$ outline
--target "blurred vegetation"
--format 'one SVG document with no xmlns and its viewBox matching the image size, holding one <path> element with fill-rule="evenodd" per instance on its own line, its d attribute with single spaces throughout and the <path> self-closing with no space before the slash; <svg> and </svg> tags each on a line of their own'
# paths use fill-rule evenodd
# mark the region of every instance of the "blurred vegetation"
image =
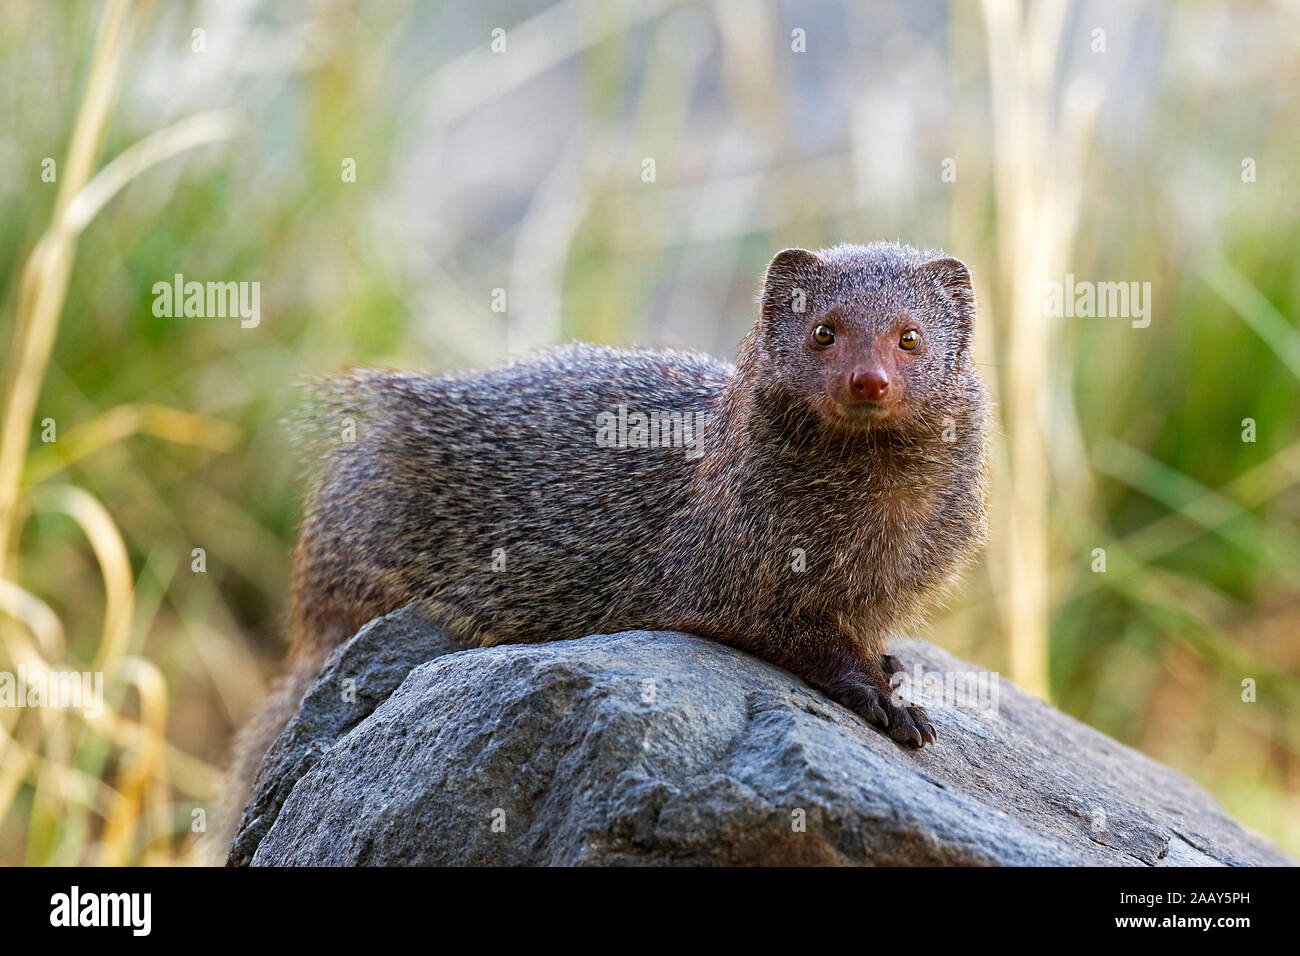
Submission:
<svg viewBox="0 0 1300 956">
<path fill-rule="evenodd" d="M 673 2 L 221 4 L 7 0 L 0 8 L 0 340 L 7 350 L 0 494 L 0 668 L 104 669 L 108 716 L 0 708 L 0 864 L 193 862 L 197 810 L 208 810 L 231 731 L 255 709 L 279 658 L 299 476 L 283 426 L 301 376 L 354 363 L 449 369 L 485 364 L 556 339 L 689 345 L 727 356 L 753 319 L 757 277 L 776 249 L 887 238 L 947 249 L 972 265 L 983 307 L 977 358 L 999 401 L 993 539 L 986 560 L 935 622 L 930 638 L 1041 693 L 1078 718 L 1198 778 L 1242 821 L 1300 853 L 1300 332 L 1294 319 L 1300 288 L 1298 13 L 1292 4 L 1034 4 Z M 1152 323 L 1044 317 L 1042 287 L 1068 272 L 1083 280 L 1152 282 Z M 152 286 L 179 273 L 188 279 L 261 282 L 261 322 L 154 316 Z M 492 311 L 493 289 L 507 290 L 508 312 Z M 491 50 L 492 29 L 504 28 L 505 52 Z"/>
</svg>

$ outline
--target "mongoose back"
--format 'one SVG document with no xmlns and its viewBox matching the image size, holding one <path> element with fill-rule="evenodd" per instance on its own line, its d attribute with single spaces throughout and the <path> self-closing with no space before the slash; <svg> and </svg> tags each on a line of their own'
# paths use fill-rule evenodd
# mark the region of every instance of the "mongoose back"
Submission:
<svg viewBox="0 0 1300 956">
<path fill-rule="evenodd" d="M 741 344 L 735 366 L 695 353 L 569 345 L 493 370 L 439 378 L 404 372 L 359 371 L 330 380 L 320 388 L 322 429 L 356 430 L 327 447 L 313 483 L 294 556 L 290 623 L 295 675 L 245 740 L 237 773 L 244 788 L 328 653 L 374 617 L 420 601 L 464 638 L 483 644 L 547 641 L 631 629 L 686 630 L 748 651 L 799 675 L 901 743 L 917 746 L 936 739 L 925 712 L 890 693 L 897 662 L 884 653 L 886 637 L 959 571 L 985 537 L 985 430 L 988 402 L 971 357 L 975 304 L 969 272 L 959 260 L 891 243 L 779 252 L 767 267 L 757 322 Z"/>
</svg>

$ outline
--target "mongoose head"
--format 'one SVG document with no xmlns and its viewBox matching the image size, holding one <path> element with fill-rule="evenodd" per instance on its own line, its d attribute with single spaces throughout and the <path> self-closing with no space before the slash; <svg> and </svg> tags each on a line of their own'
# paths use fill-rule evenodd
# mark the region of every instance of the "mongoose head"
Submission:
<svg viewBox="0 0 1300 956">
<path fill-rule="evenodd" d="M 865 246 L 842 245 L 816 252 L 794 248 L 779 252 L 769 264 L 763 287 L 760 318 L 753 334 L 765 381 L 764 391 L 778 400 L 811 406 L 825 426 L 835 429 L 903 428 L 920 420 L 936 423 L 970 405 L 970 389 L 982 390 L 970 359 L 975 303 L 968 267 L 953 258 L 885 242 Z"/>
</svg>

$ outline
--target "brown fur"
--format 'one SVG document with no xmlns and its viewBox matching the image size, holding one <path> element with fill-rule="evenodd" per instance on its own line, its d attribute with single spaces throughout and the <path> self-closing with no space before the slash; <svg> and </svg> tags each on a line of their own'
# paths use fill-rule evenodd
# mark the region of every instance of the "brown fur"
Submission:
<svg viewBox="0 0 1300 956">
<path fill-rule="evenodd" d="M 903 742 L 918 746 L 935 738 L 924 712 L 891 695 L 885 639 L 955 575 L 984 538 L 986 395 L 969 356 L 975 309 L 968 271 L 956 260 L 891 244 L 780 252 L 767 269 L 758 321 L 741 346 L 735 367 L 695 353 L 568 346 L 502 368 L 443 378 L 384 371 L 358 371 L 322 384 L 316 422 L 325 442 L 294 557 L 291 637 L 299 665 L 271 709 L 242 740 L 234 788 L 245 795 L 262 753 L 282 728 L 326 654 L 371 619 L 417 600 L 478 643 L 535 642 L 639 628 L 689 631 L 742 648 L 800 675 Z M 599 447 L 597 414 L 629 410 L 691 412 L 700 415 L 702 455 L 675 448 Z M 865 376 L 888 380 L 890 390 L 877 401 L 862 401 L 852 387 Z M 835 343 L 825 349 L 809 337 L 819 323 L 834 327 Z M 920 330 L 921 347 L 904 352 L 898 338 L 908 328 Z M 493 569 L 494 553 L 505 553 L 505 570 Z"/>
</svg>

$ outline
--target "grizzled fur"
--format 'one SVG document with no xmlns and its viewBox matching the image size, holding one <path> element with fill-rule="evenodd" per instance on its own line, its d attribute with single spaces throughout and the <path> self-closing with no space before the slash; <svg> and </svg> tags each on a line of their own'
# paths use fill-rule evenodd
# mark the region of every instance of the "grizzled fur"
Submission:
<svg viewBox="0 0 1300 956">
<path fill-rule="evenodd" d="M 631 629 L 667 629 L 697 633 L 748 650 L 798 674 L 907 744 L 920 745 L 935 738 L 924 712 L 889 693 L 894 660 L 883 653 L 886 636 L 952 578 L 983 539 L 986 396 L 969 354 L 975 310 L 968 271 L 959 261 L 890 244 L 778 253 L 765 276 L 759 320 L 741 345 L 736 366 L 689 352 L 565 346 L 501 368 L 444 378 L 402 372 L 360 371 L 332 380 L 322 388 L 321 427 L 337 434 L 355 422 L 355 440 L 334 442 L 323 457 L 295 552 L 291 629 L 299 670 L 312 667 L 368 620 L 417 600 L 447 626 L 483 644 L 544 641 Z M 598 414 L 693 411 L 703 422 L 699 455 L 680 447 L 598 447 Z M 885 402 L 856 403 L 846 382 L 867 365 L 890 380 Z M 819 324 L 832 327 L 838 345 L 823 350 L 808 337 Z M 269 738 L 247 745 L 264 749 L 285 719 L 279 711 L 257 735 Z M 921 346 L 903 353 L 897 338 L 908 327 L 920 331 Z M 301 681 L 290 681 L 286 695 L 301 694 Z"/>
</svg>

